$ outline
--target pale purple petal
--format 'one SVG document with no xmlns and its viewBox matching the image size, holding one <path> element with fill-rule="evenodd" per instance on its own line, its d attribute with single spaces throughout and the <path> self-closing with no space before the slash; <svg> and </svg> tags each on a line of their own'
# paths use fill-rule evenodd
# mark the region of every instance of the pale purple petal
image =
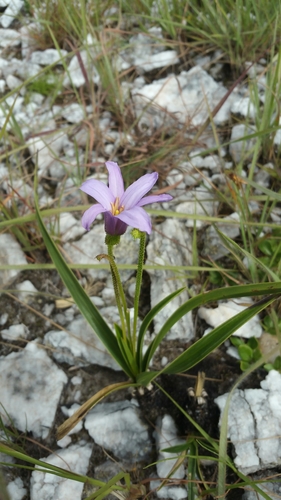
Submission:
<svg viewBox="0 0 281 500">
<path fill-rule="evenodd" d="M 91 196 L 103 206 L 107 210 L 111 210 L 111 204 L 109 203 L 114 203 L 115 199 L 114 194 L 110 190 L 103 182 L 93 179 L 89 179 L 84 182 L 80 188 L 82 191 Z"/>
<path fill-rule="evenodd" d="M 109 161 L 105 163 L 105 164 L 109 174 L 109 188 L 110 190 L 113 194 L 115 198 L 119 197 L 119 199 L 121 198 L 124 193 L 124 184 L 121 172 L 121 170 L 118 165 L 118 164 L 112 161 Z"/>
<path fill-rule="evenodd" d="M 120 200 L 120 205 L 123 205 L 125 208 L 125 210 L 131 209 L 132 207 L 136 206 L 143 196 L 149 191 L 150 191 L 153 186 L 156 182 L 158 178 L 158 174 L 155 172 L 153 173 L 144 175 L 127 188 L 124 194 Z"/>
<path fill-rule="evenodd" d="M 147 232 L 149 235 L 151 232 L 151 221 L 150 216 L 140 207 L 136 206 L 128 210 L 126 210 L 122 212 L 122 213 L 115 217 L 121 220 L 126 223 L 126 224 L 138 229 L 141 231 Z"/>
<path fill-rule="evenodd" d="M 104 214 L 105 228 L 105 232 L 110 235 L 121 235 L 125 233 L 128 226 L 126 223 L 119 219 L 115 216 L 113 216 L 111 212 L 105 212 Z"/>
<path fill-rule="evenodd" d="M 99 214 L 106 211 L 106 210 L 102 205 L 98 204 L 95 204 L 92 206 L 84 212 L 81 222 L 83 227 L 87 230 L 89 230 L 90 226 L 94 221 Z"/>
<path fill-rule="evenodd" d="M 167 194 L 162 194 L 158 195 L 152 195 L 142 198 L 136 205 L 140 207 L 149 204 L 159 202 L 163 202 L 172 200 L 173 198 L 171 195 Z"/>
</svg>

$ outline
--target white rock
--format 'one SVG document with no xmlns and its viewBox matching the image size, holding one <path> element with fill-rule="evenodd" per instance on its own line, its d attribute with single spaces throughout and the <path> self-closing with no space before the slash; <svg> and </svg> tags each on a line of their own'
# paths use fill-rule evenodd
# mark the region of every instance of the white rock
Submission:
<svg viewBox="0 0 281 500">
<path fill-rule="evenodd" d="M 1 15 L 0 20 L 0 24 L 1 24 L 3 28 L 8 28 L 20 11 L 24 5 L 24 0 L 10 0 L 8 4 L 8 6 L 3 14 Z"/>
<path fill-rule="evenodd" d="M 87 364 L 97 364 L 119 370 L 120 368 L 115 361 L 108 353 L 102 343 L 93 331 L 84 318 L 80 317 L 71 322 L 71 323 L 68 327 L 69 332 L 57 330 L 52 330 L 47 333 L 44 338 L 44 344 L 54 346 L 53 356 L 59 363 L 64 362 L 73 365 L 83 366 Z"/>
<path fill-rule="evenodd" d="M 0 79 L 0 93 L 4 93 L 6 85 L 6 81 L 2 79 Z"/>
<path fill-rule="evenodd" d="M 211 226 L 206 229 L 205 236 L 204 246 L 202 254 L 208 256 L 215 260 L 217 260 L 226 255 L 229 254 L 229 250 L 223 243 L 215 228 Z M 234 224 L 230 221 L 240 221 L 239 213 L 235 212 L 224 218 L 223 218 L 221 222 L 215 223 L 220 232 L 232 239 L 234 239 L 238 237 L 240 233 L 240 228 L 239 224 Z"/>
<path fill-rule="evenodd" d="M 75 481 L 51 474 L 34 470 L 32 474 L 30 485 L 30 500 L 51 500 L 62 500 L 66 499 L 81 500 L 84 484 L 81 482 Z M 45 458 L 42 458 L 43 461 L 55 466 L 75 472 L 82 475 L 86 475 L 89 466 L 89 462 L 92 452 L 92 446 L 83 442 L 71 446 L 67 449 L 59 450 Z"/>
<path fill-rule="evenodd" d="M 179 213 L 187 213 L 187 219 L 185 223 L 187 227 L 193 228 L 195 221 L 192 219 L 188 219 L 189 214 L 193 215 L 206 216 L 214 216 L 218 207 L 219 202 L 215 200 L 211 192 L 203 186 L 200 186 L 185 193 L 185 197 L 187 201 L 180 203 L 176 206 L 175 211 Z M 208 223 L 203 220 L 196 220 L 196 228 L 201 228 Z"/>
<path fill-rule="evenodd" d="M 85 427 L 97 444 L 112 452 L 119 458 L 128 462 L 135 462 L 149 459 L 152 448 L 149 436 L 148 427 L 140 418 L 138 406 L 136 401 L 132 400 L 131 402 L 127 401 L 122 401 L 111 403 L 103 403 L 98 405 L 90 411 L 85 420 Z"/>
<path fill-rule="evenodd" d="M 244 137 L 252 134 L 256 132 L 256 128 L 253 126 L 247 126 L 244 124 L 238 124 L 233 127 L 231 133 L 231 141 L 237 141 L 231 143 L 229 147 L 230 154 L 235 162 L 238 162 L 248 160 L 252 157 L 252 152 L 258 138 L 246 139 L 245 141 Z"/>
<path fill-rule="evenodd" d="M 80 104 L 76 103 L 73 103 L 68 105 L 63 108 L 61 114 L 68 122 L 73 123 L 79 123 L 83 120 L 85 116 L 83 108 Z"/>
<path fill-rule="evenodd" d="M 22 85 L 22 81 L 18 78 L 13 75 L 8 75 L 6 79 L 6 83 L 9 89 L 11 90 L 15 89 L 21 85 Z M 21 95 L 23 95 L 24 94 L 26 89 L 23 86 L 20 91 Z"/>
<path fill-rule="evenodd" d="M 10 70 L 8 66 L 7 71 L 11 71 L 21 78 L 22 80 L 26 80 L 32 78 L 32 77 L 36 77 L 41 70 L 42 68 L 37 64 L 29 62 L 31 61 L 23 60 L 24 61 L 14 60 L 14 65 Z M 16 61 L 18 61 L 18 63 L 15 62 Z"/>
<path fill-rule="evenodd" d="M 216 230 L 212 225 L 206 229 L 205 236 L 204 247 L 202 253 L 215 260 L 217 260 L 229 253 L 229 251 L 222 241 Z M 239 224 L 232 224 L 231 221 L 239 221 L 241 216 L 236 212 L 232 212 L 234 213 L 224 218 L 223 218 L 221 222 L 217 222 L 216 225 L 220 232 L 232 239 L 235 239 L 240 233 L 240 229 Z"/>
<path fill-rule="evenodd" d="M 1 357 L 0 370 L 0 398 L 1 404 L 0 413 L 6 426 L 10 421 L 7 416 L 11 419 L 17 429 L 24 432 L 31 431 L 36 438 L 40 437 L 46 438 L 50 429 L 53 425 L 58 403 L 64 385 L 67 381 L 67 378 L 63 371 L 59 369 L 48 356 L 45 350 L 37 346 L 34 342 L 30 342 L 25 349 L 19 352 L 14 352 L 5 357 Z"/>
<path fill-rule="evenodd" d="M 278 147 L 280 146 L 281 142 L 281 129 L 279 128 L 275 134 L 274 137 L 274 145 Z M 281 118 L 279 118 L 279 127 L 281 124 Z"/>
<path fill-rule="evenodd" d="M 53 133 L 49 134 L 47 132 L 44 136 L 32 138 L 27 141 L 28 148 L 31 155 L 35 164 L 38 162 L 38 174 L 42 175 L 45 171 L 55 160 L 59 154 L 62 149 L 67 137 L 63 130 L 58 130 Z"/>
<path fill-rule="evenodd" d="M 64 241 L 70 241 L 80 236 L 85 233 L 85 229 L 81 225 L 80 221 L 78 221 L 69 211 L 64 213 L 60 213 L 58 219 L 53 226 L 53 231 L 57 234 L 61 235 Z"/>
<path fill-rule="evenodd" d="M 62 63 L 61 59 L 67 56 L 68 52 L 67 51 L 62 49 L 59 51 L 55 49 L 50 48 L 42 51 L 34 51 L 31 55 L 31 63 L 38 64 L 42 66 L 45 66 L 57 63 L 63 64 Z"/>
<path fill-rule="evenodd" d="M 21 291 L 18 295 L 19 299 L 25 302 L 29 302 L 30 300 L 34 299 L 38 291 L 34 285 L 33 284 L 33 283 L 28 280 L 26 280 L 16 286 L 17 290 Z"/>
<path fill-rule="evenodd" d="M 67 406 L 62 406 L 61 409 L 65 417 L 66 416 L 68 418 L 72 416 L 79 407 L 80 409 L 80 405 L 76 403 L 75 403 L 69 408 L 65 407 Z M 72 434 L 78 433 L 82 428 L 83 427 L 83 423 L 81 420 L 68 434 L 69 437 Z"/>
<path fill-rule="evenodd" d="M 20 477 L 17 477 L 16 479 L 10 482 L 7 486 L 7 490 L 9 495 L 12 500 L 22 500 L 27 494 L 27 490 L 24 486 L 23 482 Z"/>
<path fill-rule="evenodd" d="M 192 261 L 192 243 L 188 232 L 183 230 L 183 224 L 176 219 L 167 219 L 165 222 L 157 226 L 159 233 L 155 231 L 151 234 L 149 243 L 147 247 L 147 264 L 170 265 L 191 265 Z M 148 270 L 151 277 L 151 306 L 153 307 L 159 302 L 171 293 L 186 285 L 185 279 L 176 279 L 173 271 L 161 269 L 159 270 Z M 182 317 L 171 329 L 166 338 L 170 340 L 175 338 L 187 341 L 191 340 L 194 335 L 194 330 L 191 312 Z M 154 318 L 154 329 L 155 333 L 159 332 L 162 326 L 179 306 L 183 304 L 189 297 L 187 291 L 183 290 L 184 291 L 165 306 Z"/>
<path fill-rule="evenodd" d="M 8 313 L 3 313 L 0 317 L 0 325 L 3 326 L 7 321 L 9 317 Z"/>
<path fill-rule="evenodd" d="M 64 436 L 63 438 L 57 441 L 57 445 L 61 448 L 66 448 L 72 441 L 71 437 L 69 436 Z"/>
<path fill-rule="evenodd" d="M 81 239 L 74 244 L 66 243 L 63 247 L 69 259 L 73 262 L 83 264 L 99 264 L 98 259 L 97 261 L 96 256 L 103 253 L 107 253 L 107 247 L 105 244 L 105 235 L 104 224 L 95 224 L 91 227 L 90 231 L 83 235 Z M 138 242 L 131 235 L 129 229 L 121 238 L 120 242 L 114 249 L 114 253 L 117 264 L 136 264 L 138 257 Z M 95 279 L 102 279 L 108 276 L 110 271 L 101 269 L 89 269 L 88 274 Z M 120 270 L 121 279 L 124 280 L 129 278 L 132 273 L 132 270 Z M 99 263 L 101 264 L 108 264 L 107 260 L 103 260 Z"/>
<path fill-rule="evenodd" d="M 243 97 L 240 99 L 238 99 L 234 101 L 231 107 L 231 112 L 234 114 L 238 114 L 243 116 L 246 117 L 254 119 L 256 115 L 256 109 L 255 105 L 251 101 L 249 97 Z"/>
<path fill-rule="evenodd" d="M 264 167 L 262 168 L 255 167 L 254 181 L 261 186 L 268 188 L 270 187 L 270 184 L 272 177 L 269 172 L 270 172 L 270 170 L 274 171 L 275 166 L 271 163 L 268 163 L 262 166 Z M 255 193 L 259 194 L 263 194 L 263 190 L 256 188 Z M 249 169 L 251 168 L 249 164 Z"/>
<path fill-rule="evenodd" d="M 155 437 L 158 454 L 158 460 L 156 465 L 158 477 L 162 480 L 165 478 L 175 479 L 179 480 L 185 478 L 185 466 L 183 462 L 176 471 L 170 475 L 172 469 L 176 464 L 179 455 L 162 451 L 160 450 L 181 444 L 184 444 L 184 440 L 178 438 L 175 424 L 171 416 L 165 415 L 163 418 L 159 417 L 156 424 Z M 187 498 L 187 490 L 181 486 L 165 486 L 156 492 L 158 498 L 177 499 Z M 150 489 L 153 490 L 161 485 L 161 481 L 155 480 L 150 482 Z"/>
<path fill-rule="evenodd" d="M 0 236 L 0 259 L 1 265 L 16 265 L 27 264 L 26 258 L 18 242 L 14 238 L 13 236 L 7 233 L 2 233 Z M 2 284 L 9 282 L 13 278 L 21 271 L 13 268 L 8 270 L 0 270 L 0 280 Z"/>
<path fill-rule="evenodd" d="M 132 95 L 138 117 L 142 115 L 141 122 L 150 127 L 158 127 L 162 125 L 164 117 L 168 118 L 168 112 L 173 118 L 169 119 L 173 124 L 176 120 L 183 124 L 188 121 L 189 126 L 198 126 L 202 125 L 209 115 L 210 111 L 215 107 L 227 91 L 224 87 L 220 85 L 199 66 L 196 66 L 187 72 L 184 71 L 176 76 L 172 74 L 166 78 L 158 80 L 146 85 L 141 89 L 132 89 Z M 229 118 L 232 98 L 228 98 L 220 110 L 214 118 L 215 125 L 220 125 L 226 122 Z M 162 113 L 164 108 L 167 113 Z M 148 109 L 144 110 L 148 105 Z"/>
<path fill-rule="evenodd" d="M 177 430 L 173 419 L 170 415 L 166 415 L 162 418 L 160 417 L 157 421 L 155 434 L 156 440 L 156 444 L 159 455 L 158 456 L 158 461 L 156 465 L 158 477 L 163 478 L 170 477 L 176 479 L 183 479 L 185 475 L 185 465 L 181 464 L 179 468 L 170 476 L 169 475 L 172 469 L 175 465 L 178 459 L 178 454 L 175 454 L 173 459 L 173 454 L 166 452 L 160 450 L 185 443 L 184 440 L 179 438 L 177 434 Z"/>
<path fill-rule="evenodd" d="M 7 329 L 1 330 L 0 333 L 2 337 L 6 340 L 13 341 L 19 338 L 27 338 L 29 333 L 29 330 L 27 326 L 21 323 L 22 324 L 16 324 L 12 325 Z"/>
<path fill-rule="evenodd" d="M 0 27 L 0 47 L 7 48 L 5 47 L 19 46 L 21 42 L 21 38 L 19 34 L 16 30 L 10 29 L 1 29 Z M 1 21 L 1 16 L 0 18 L 0 23 Z"/>
<path fill-rule="evenodd" d="M 157 27 L 151 27 L 147 33 L 140 33 L 131 37 L 129 41 L 129 48 L 120 52 L 115 62 L 117 70 L 123 71 L 132 66 L 136 67 L 136 70 L 140 73 L 148 71 L 173 64 L 177 64 L 179 61 L 177 53 L 175 50 L 163 50 L 164 42 L 161 28 Z"/>
<path fill-rule="evenodd" d="M 73 56 L 68 67 L 66 76 L 65 77 L 63 83 L 64 86 L 67 87 L 72 84 L 76 87 L 80 87 L 86 83 L 85 78 L 78 59 L 77 56 Z M 83 50 L 79 52 L 82 60 L 84 67 L 90 81 L 91 80 L 98 85 L 100 79 L 99 75 L 96 70 L 93 63 L 93 57 L 90 52 Z"/>
<path fill-rule="evenodd" d="M 228 436 L 231 440 L 235 448 L 235 452 L 236 456 L 234 460 L 235 464 L 243 474 L 249 474 L 259 470 L 271 468 L 280 465 L 281 461 L 281 441 L 280 437 L 281 433 L 281 395 L 280 391 L 281 379 L 281 374 L 275 370 L 271 370 L 264 381 L 261 384 L 262 389 L 253 389 L 239 390 L 235 391 L 231 400 L 228 418 Z M 215 400 L 222 412 L 228 395 L 224 394 Z"/>
<path fill-rule="evenodd" d="M 215 328 L 236 315 L 240 312 L 246 309 L 251 306 L 253 302 L 250 298 L 236 298 L 228 301 L 219 303 L 218 308 L 212 308 L 200 307 L 198 311 L 199 317 L 203 319 L 210 325 Z M 254 337 L 259 338 L 262 333 L 262 329 L 258 315 L 256 315 L 233 333 L 234 336 L 238 336 L 243 338 L 247 338 Z M 248 306 L 244 305 L 248 303 Z"/>
</svg>

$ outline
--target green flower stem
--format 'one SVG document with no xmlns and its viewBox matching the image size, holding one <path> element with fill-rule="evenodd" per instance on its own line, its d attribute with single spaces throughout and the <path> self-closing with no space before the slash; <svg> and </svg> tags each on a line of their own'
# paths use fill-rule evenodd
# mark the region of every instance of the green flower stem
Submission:
<svg viewBox="0 0 281 500">
<path fill-rule="evenodd" d="M 108 244 L 108 254 L 110 265 L 113 283 L 117 304 L 121 320 L 124 339 L 125 341 L 126 337 L 132 345 L 131 338 L 130 315 L 128 310 L 125 296 L 120 276 L 114 257 L 113 252 L 113 245 Z"/>
<path fill-rule="evenodd" d="M 134 303 L 134 310 L 133 333 L 133 352 L 135 353 L 137 342 L 137 323 L 139 307 L 139 301 L 141 289 L 144 261 L 145 253 L 146 233 L 138 231 L 138 236 L 136 236 L 140 239 L 139 254 L 137 268 L 136 283 Z"/>
</svg>

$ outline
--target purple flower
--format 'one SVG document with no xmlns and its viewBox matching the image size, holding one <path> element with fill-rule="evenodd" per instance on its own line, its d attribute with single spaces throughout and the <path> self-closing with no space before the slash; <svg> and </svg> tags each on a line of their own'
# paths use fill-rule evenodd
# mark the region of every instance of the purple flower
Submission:
<svg viewBox="0 0 281 500">
<path fill-rule="evenodd" d="M 105 163 L 109 174 L 109 187 L 99 180 L 90 179 L 84 182 L 80 189 L 92 197 L 98 202 L 84 212 L 82 219 L 82 225 L 87 231 L 99 213 L 104 213 L 105 225 L 105 230 L 108 235 L 121 235 L 125 233 L 128 225 L 150 234 L 151 232 L 151 219 L 142 206 L 156 202 L 170 201 L 173 197 L 167 194 L 144 196 L 147 192 L 149 192 L 158 179 L 158 173 L 146 174 L 132 184 L 124 192 L 124 185 L 121 171 L 117 163 L 110 161 Z"/>
</svg>

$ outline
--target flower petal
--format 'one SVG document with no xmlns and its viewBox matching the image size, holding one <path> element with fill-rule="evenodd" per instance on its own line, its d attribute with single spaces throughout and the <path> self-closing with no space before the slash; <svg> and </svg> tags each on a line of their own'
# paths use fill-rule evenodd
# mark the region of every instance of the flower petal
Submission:
<svg viewBox="0 0 281 500">
<path fill-rule="evenodd" d="M 105 212 L 104 216 L 105 226 L 105 232 L 110 235 L 114 236 L 115 235 L 121 235 L 125 233 L 128 226 L 126 223 L 119 219 L 115 216 L 113 216 L 111 212 Z"/>
<path fill-rule="evenodd" d="M 119 215 L 115 217 L 121 220 L 126 223 L 126 224 L 138 229 L 141 231 L 147 232 L 149 235 L 151 232 L 151 221 L 150 216 L 140 207 L 136 206 L 128 210 L 123 211 Z"/>
<path fill-rule="evenodd" d="M 158 202 L 163 202 L 172 200 L 173 198 L 171 195 L 167 194 L 163 194 L 159 195 L 151 195 L 143 198 L 138 202 L 137 206 L 141 207 L 142 206 L 153 203 Z"/>
<path fill-rule="evenodd" d="M 98 204 L 94 204 L 94 205 L 85 211 L 82 217 L 82 218 L 81 222 L 83 227 L 87 230 L 89 230 L 90 226 L 94 221 L 99 214 L 106 211 L 106 210 L 102 205 Z"/>
<path fill-rule="evenodd" d="M 115 198 L 119 197 L 119 199 L 121 198 L 124 193 L 124 185 L 123 178 L 121 172 L 121 170 L 117 163 L 116 163 L 112 161 L 109 161 L 105 163 L 105 164 L 109 174 L 109 188 L 115 197 Z"/>
<path fill-rule="evenodd" d="M 88 179 L 81 185 L 80 189 L 87 194 L 91 196 L 107 210 L 111 210 L 111 204 L 109 203 L 114 203 L 115 199 L 114 194 L 110 191 L 109 187 L 102 182 L 94 179 Z"/>
<path fill-rule="evenodd" d="M 124 194 L 120 200 L 120 205 L 124 205 L 125 210 L 131 209 L 132 207 L 136 206 L 141 199 L 153 186 L 156 182 L 158 178 L 158 174 L 156 172 L 144 175 L 127 188 Z"/>
</svg>

